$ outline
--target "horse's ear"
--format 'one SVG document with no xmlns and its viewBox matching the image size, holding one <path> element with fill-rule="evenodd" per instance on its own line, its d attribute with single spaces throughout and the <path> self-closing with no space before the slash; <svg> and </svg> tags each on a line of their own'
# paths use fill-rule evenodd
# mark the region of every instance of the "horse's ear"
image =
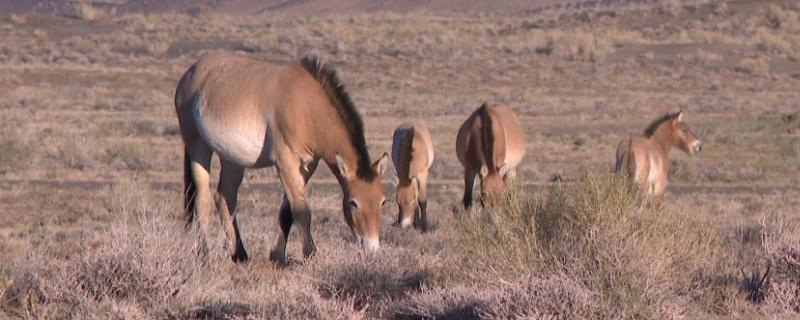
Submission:
<svg viewBox="0 0 800 320">
<path fill-rule="evenodd" d="M 374 162 L 372 166 L 374 171 L 380 176 L 382 175 L 387 165 L 389 157 L 387 153 L 383 152 L 385 153 L 381 156 L 381 158 Z"/>
<path fill-rule="evenodd" d="M 488 175 L 489 171 L 488 167 L 486 165 L 482 165 L 480 169 L 479 173 L 482 178 Z"/>
<path fill-rule="evenodd" d="M 675 119 L 676 119 L 677 122 L 683 122 L 684 120 L 684 114 L 683 110 L 679 110 Z"/>
<path fill-rule="evenodd" d="M 341 176 L 346 179 L 350 179 L 351 175 L 346 166 L 343 159 L 342 158 L 338 153 L 336 153 L 335 158 L 336 164 L 338 169 Z"/>
</svg>

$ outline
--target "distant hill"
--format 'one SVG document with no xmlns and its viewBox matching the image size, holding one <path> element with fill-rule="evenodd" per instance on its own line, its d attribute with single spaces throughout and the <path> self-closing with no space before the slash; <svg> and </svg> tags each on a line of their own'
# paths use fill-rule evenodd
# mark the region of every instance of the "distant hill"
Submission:
<svg viewBox="0 0 800 320">
<path fill-rule="evenodd" d="M 567 10 L 658 3 L 663 0 L 576 0 L 572 1 L 554 0 L 506 0 L 496 1 L 474 0 L 168 0 L 95 0 L 89 2 L 94 6 L 106 9 L 113 9 L 118 13 L 162 13 L 171 12 L 188 13 L 209 8 L 217 13 L 240 14 L 271 12 L 281 12 L 289 14 L 356 13 L 383 11 L 397 12 L 401 13 L 422 11 L 437 12 L 472 12 L 517 13 L 546 10 Z M 78 5 L 78 0 L 0 0 L 0 14 L 30 12 L 73 15 Z"/>
</svg>

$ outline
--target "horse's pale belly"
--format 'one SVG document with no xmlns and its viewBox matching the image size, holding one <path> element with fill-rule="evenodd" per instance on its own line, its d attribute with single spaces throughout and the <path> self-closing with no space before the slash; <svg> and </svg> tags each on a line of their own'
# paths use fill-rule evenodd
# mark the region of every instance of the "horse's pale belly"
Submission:
<svg viewBox="0 0 800 320">
<path fill-rule="evenodd" d="M 225 159 L 245 167 L 264 167 L 274 164 L 274 157 L 272 147 L 272 135 L 268 133 L 269 129 L 266 121 L 249 120 L 226 121 L 212 117 L 205 116 L 199 109 L 195 109 L 194 115 L 198 130 L 204 141 L 210 146 L 212 150 Z"/>
</svg>

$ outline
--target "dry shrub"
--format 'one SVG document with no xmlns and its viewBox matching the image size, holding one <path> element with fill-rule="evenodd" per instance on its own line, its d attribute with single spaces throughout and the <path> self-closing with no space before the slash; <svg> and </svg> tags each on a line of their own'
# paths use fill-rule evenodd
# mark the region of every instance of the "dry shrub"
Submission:
<svg viewBox="0 0 800 320">
<path fill-rule="evenodd" d="M 769 60 L 765 58 L 745 58 L 740 61 L 735 68 L 736 71 L 750 75 L 762 77 L 766 77 L 770 75 L 770 69 Z"/>
<path fill-rule="evenodd" d="M 352 300 L 343 299 L 339 300 L 325 298 L 317 291 L 311 283 L 289 274 L 280 274 L 269 279 L 264 278 L 252 273 L 245 271 L 248 276 L 252 277 L 250 284 L 229 284 L 217 290 L 204 290 L 200 288 L 195 289 L 198 293 L 202 290 L 206 297 L 200 298 L 188 303 L 180 305 L 168 312 L 169 318 L 176 319 L 307 319 L 364 319 L 364 313 L 355 310 Z M 242 272 L 242 270 L 217 270 L 221 272 Z"/>
<path fill-rule="evenodd" d="M 534 275 L 528 275 L 514 283 L 506 285 L 497 291 L 487 299 L 485 306 L 480 312 L 481 318 L 490 319 L 596 319 L 602 315 L 601 309 L 603 305 L 596 294 L 573 280 L 563 276 L 553 276 L 544 278 Z"/>
<path fill-rule="evenodd" d="M 769 54 L 779 54 L 790 53 L 792 48 L 792 44 L 790 39 L 786 38 L 783 34 L 777 34 L 761 29 L 760 28 L 756 36 L 756 48 L 760 50 Z"/>
<path fill-rule="evenodd" d="M 494 207 L 463 212 L 463 217 L 457 221 L 457 231 L 453 236 L 452 243 L 460 253 L 459 257 L 468 257 L 469 261 L 459 261 L 458 266 L 465 263 L 470 265 L 471 273 L 478 272 L 495 273 L 499 275 L 509 273 L 523 273 L 529 269 L 541 259 L 538 244 L 537 234 L 536 213 L 541 209 L 538 204 L 542 201 L 524 201 L 520 199 L 521 191 L 511 187 L 498 206 Z M 482 277 L 480 273 L 471 276 Z M 459 272 L 455 275 L 463 275 Z"/>
<path fill-rule="evenodd" d="M 674 16 L 678 16 L 683 12 L 684 6 L 683 2 L 679 0 L 663 0 L 658 8 L 660 12 Z"/>
<path fill-rule="evenodd" d="M 794 11 L 785 9 L 781 6 L 775 4 L 771 4 L 768 8 L 765 17 L 765 24 L 769 27 L 773 29 L 785 29 L 790 28 L 792 24 L 796 23 L 798 20 L 798 16 Z"/>
<path fill-rule="evenodd" d="M 130 184 L 123 183 L 111 190 L 112 197 L 123 198 L 109 203 L 114 219 L 109 230 L 96 230 L 100 239 L 93 238 L 75 254 L 64 257 L 61 253 L 58 244 L 51 241 L 33 242 L 31 253 L 15 262 L 13 282 L 2 297 L 0 317 L 79 319 L 153 319 L 157 318 L 194 319 L 359 319 L 364 317 L 363 312 L 355 310 L 354 299 L 319 292 L 317 283 L 308 276 L 295 273 L 291 270 L 275 270 L 270 263 L 266 267 L 258 261 L 240 265 L 232 264 L 222 250 L 215 250 L 206 255 L 199 254 L 196 232 L 186 232 L 181 222 L 171 217 L 171 211 L 151 195 L 137 194 Z M 387 271 L 392 267 L 388 265 L 381 270 Z M 300 273 L 307 274 L 308 270 L 301 269 Z"/>
<path fill-rule="evenodd" d="M 712 0 L 710 4 L 712 9 L 712 12 L 716 15 L 725 15 L 729 13 L 729 8 L 726 0 Z"/>
<path fill-rule="evenodd" d="M 533 274 L 529 274 L 512 283 L 503 284 L 493 288 L 458 287 L 450 288 L 440 287 L 412 297 L 399 304 L 393 311 L 394 318 L 407 319 L 595 319 L 602 315 L 602 303 L 594 293 L 569 278 L 557 275 L 544 278 Z"/>
<path fill-rule="evenodd" d="M 538 218 L 544 256 L 548 258 L 544 268 L 561 271 L 599 293 L 612 309 L 612 314 L 618 318 L 670 318 L 679 316 L 683 312 L 681 308 L 694 286 L 691 276 L 709 267 L 721 248 L 721 238 L 717 230 L 708 222 L 694 217 L 685 212 L 674 212 L 662 206 L 654 206 L 630 191 L 630 187 L 624 177 L 590 172 L 573 188 L 556 187 Z"/>
<path fill-rule="evenodd" d="M 398 319 L 480 319 L 479 311 L 486 307 L 486 292 L 475 288 L 458 286 L 456 287 L 439 287 L 413 296 L 403 301 L 396 306 L 393 311 L 393 318 Z"/>
<path fill-rule="evenodd" d="M 130 170 L 139 171 L 144 171 L 150 169 L 152 166 L 150 162 L 143 153 L 140 146 L 134 146 L 130 144 L 122 143 L 111 145 L 106 151 L 107 162 L 114 167 L 119 167 Z"/>
<path fill-rule="evenodd" d="M 90 166 L 91 162 L 90 147 L 86 138 L 76 134 L 66 135 L 63 141 L 58 146 L 58 155 L 56 156 L 66 168 L 72 169 L 83 170 Z"/>
<path fill-rule="evenodd" d="M 96 7 L 92 4 L 90 0 L 81 0 L 76 3 L 76 13 L 78 18 L 90 21 L 96 20 L 104 16 L 106 13 L 103 9 Z"/>
<path fill-rule="evenodd" d="M 548 52 L 554 52 L 568 59 L 578 61 L 597 61 L 614 51 L 614 40 L 607 36 L 598 34 L 595 30 L 591 30 L 576 29 L 562 32 L 552 32 L 546 35 L 546 45 L 545 47 Z"/>
<path fill-rule="evenodd" d="M 717 229 L 709 224 L 682 211 L 667 210 L 666 206 L 650 204 L 633 192 L 625 179 L 617 176 L 589 172 L 575 186 L 557 185 L 549 193 L 532 202 L 520 204 L 511 195 L 501 208 L 476 212 L 459 219 L 453 241 L 460 262 L 454 266 L 466 266 L 454 272 L 469 273 L 475 279 L 513 279 L 524 272 L 545 275 L 561 275 L 588 289 L 600 299 L 605 315 L 614 318 L 676 318 L 685 313 L 684 306 L 688 300 L 700 294 L 692 276 L 710 268 L 721 250 L 721 237 Z"/>
<path fill-rule="evenodd" d="M 308 262 L 305 269 L 309 274 L 313 274 L 320 292 L 325 296 L 353 301 L 357 308 L 379 309 L 383 307 L 381 303 L 392 299 L 399 299 L 418 290 L 425 277 L 424 271 L 418 270 L 418 259 L 415 253 L 400 248 L 384 249 L 374 253 L 366 252 L 352 244 L 344 244 L 340 246 L 330 247 L 317 254 L 314 259 Z"/>
<path fill-rule="evenodd" d="M 695 182 L 700 179 L 702 174 L 700 165 L 698 160 L 694 158 L 688 158 L 690 159 L 670 160 L 669 175 L 670 178 L 676 181 L 687 182 Z"/>
<path fill-rule="evenodd" d="M 17 139 L 8 137 L 0 140 L 0 175 L 9 172 L 25 168 L 30 161 L 33 152 L 31 146 L 23 143 Z"/>
<path fill-rule="evenodd" d="M 48 318 L 52 315 L 78 315 L 89 318 L 101 318 L 117 314 L 116 318 L 132 318 L 160 308 L 171 303 L 198 269 L 199 264 L 193 242 L 183 237 L 164 236 L 174 234 L 180 230 L 180 223 L 155 216 L 135 216 L 121 213 L 111 231 L 112 236 L 100 247 L 91 249 L 78 257 L 63 259 L 57 258 L 58 253 L 48 247 L 46 243 L 32 249 L 30 254 L 18 263 L 17 275 L 12 285 L 4 295 L 4 309 L 14 315 L 38 318 Z"/>
<path fill-rule="evenodd" d="M 762 242 L 765 257 L 771 268 L 771 276 L 768 284 L 766 299 L 767 304 L 773 308 L 772 312 L 779 313 L 800 313 L 800 228 L 787 222 L 784 218 L 779 216 L 761 222 L 764 228 Z"/>
</svg>

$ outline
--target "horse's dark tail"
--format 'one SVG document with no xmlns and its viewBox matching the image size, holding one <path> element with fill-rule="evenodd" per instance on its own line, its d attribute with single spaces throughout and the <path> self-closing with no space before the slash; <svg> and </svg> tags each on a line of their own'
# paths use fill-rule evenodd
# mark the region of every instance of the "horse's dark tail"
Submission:
<svg viewBox="0 0 800 320">
<path fill-rule="evenodd" d="M 627 175 L 634 180 L 635 176 L 635 157 L 632 151 L 632 139 L 628 139 L 627 147 L 622 149 L 622 142 L 619 147 L 617 151 L 617 159 L 614 171 L 618 173 L 623 173 Z"/>
<path fill-rule="evenodd" d="M 194 219 L 195 207 L 195 202 L 197 190 L 191 168 L 191 162 L 188 150 L 185 150 L 184 159 L 184 217 L 186 222 L 185 227 L 190 228 Z"/>
</svg>

